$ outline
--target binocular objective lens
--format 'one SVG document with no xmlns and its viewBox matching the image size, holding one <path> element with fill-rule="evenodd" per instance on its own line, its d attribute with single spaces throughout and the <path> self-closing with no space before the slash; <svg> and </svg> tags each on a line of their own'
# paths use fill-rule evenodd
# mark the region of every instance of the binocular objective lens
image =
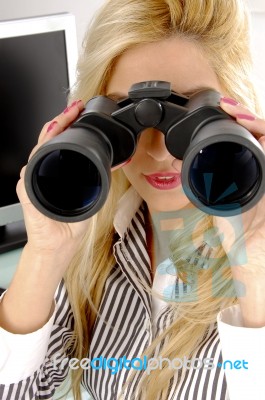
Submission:
<svg viewBox="0 0 265 400">
<path fill-rule="evenodd" d="M 54 150 L 40 160 L 34 174 L 34 186 L 36 195 L 44 206 L 51 211 L 66 215 L 76 215 L 83 211 L 92 207 L 100 195 L 101 191 L 101 180 L 99 172 L 94 163 L 82 154 L 71 150 Z"/>
<path fill-rule="evenodd" d="M 257 160 L 252 151 L 238 143 L 228 142 L 215 143 L 204 148 L 194 158 L 190 168 L 190 185 L 193 192 L 203 204 L 217 210 L 231 210 L 241 207 L 253 198 L 259 188 L 260 182 L 260 168 Z"/>
</svg>

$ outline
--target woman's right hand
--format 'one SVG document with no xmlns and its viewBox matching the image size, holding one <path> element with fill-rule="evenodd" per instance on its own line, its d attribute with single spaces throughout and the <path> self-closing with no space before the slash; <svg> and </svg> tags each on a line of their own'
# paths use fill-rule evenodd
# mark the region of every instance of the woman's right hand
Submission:
<svg viewBox="0 0 265 400">
<path fill-rule="evenodd" d="M 88 225 L 88 221 L 84 221 L 73 223 L 64 223 L 53 220 L 47 217 L 37 210 L 30 201 L 26 192 L 24 182 L 25 166 L 21 171 L 21 176 L 17 186 L 17 193 L 23 210 L 28 239 L 28 244 L 33 251 L 43 254 L 50 254 L 56 252 L 58 259 L 60 258 L 63 263 L 69 261 L 76 251 L 86 231 Z M 40 134 L 37 144 L 32 151 L 29 158 L 29 160 L 41 145 L 63 132 L 66 128 L 70 126 L 84 108 L 83 101 L 76 101 L 69 106 L 59 115 L 49 122 L 45 124 Z"/>
</svg>

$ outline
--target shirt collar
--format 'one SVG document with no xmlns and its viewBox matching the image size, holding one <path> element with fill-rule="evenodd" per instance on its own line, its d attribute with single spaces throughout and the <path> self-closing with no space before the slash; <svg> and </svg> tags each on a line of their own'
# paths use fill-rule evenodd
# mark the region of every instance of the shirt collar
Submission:
<svg viewBox="0 0 265 400">
<path fill-rule="evenodd" d="M 118 203 L 117 208 L 116 215 L 115 213 L 113 224 L 116 231 L 122 239 L 134 216 L 138 210 L 143 200 L 136 190 L 131 185 L 130 187 L 121 198 Z"/>
</svg>

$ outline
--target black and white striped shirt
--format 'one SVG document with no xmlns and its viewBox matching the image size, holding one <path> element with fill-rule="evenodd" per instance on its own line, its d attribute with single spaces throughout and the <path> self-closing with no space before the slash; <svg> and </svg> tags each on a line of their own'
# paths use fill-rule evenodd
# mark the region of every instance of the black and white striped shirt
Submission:
<svg viewBox="0 0 265 400">
<path fill-rule="evenodd" d="M 139 284 L 139 280 L 151 286 L 150 262 L 146 246 L 144 210 L 138 195 L 131 188 L 123 198 L 114 222 L 119 237 L 113 248 L 116 262 L 105 284 L 98 317 L 94 325 L 88 360 L 97 359 L 96 367 L 103 359 L 128 360 L 139 358 L 152 341 L 154 337 L 163 331 L 172 321 L 172 316 L 168 307 L 160 307 L 158 314 L 154 316 L 151 295 Z M 176 378 L 169 383 L 168 400 L 241 400 L 248 399 L 261 400 L 265 398 L 265 384 L 257 381 L 256 373 L 262 375 L 259 368 L 263 366 L 265 328 L 253 329 L 243 328 L 238 306 L 233 306 L 219 313 L 217 322 L 211 326 L 207 335 L 197 350 L 195 358 L 202 360 L 209 358 L 216 367 L 212 369 L 200 368 L 190 368 L 182 375 L 179 383 Z M 52 399 L 56 388 L 63 382 L 70 368 L 64 359 L 63 348 L 71 336 L 74 325 L 74 319 L 63 280 L 57 290 L 55 298 L 56 307 L 53 315 L 46 325 L 36 332 L 25 335 L 15 335 L 0 329 L 0 399 L 9 400 Z M 128 365 L 115 371 L 111 368 L 84 368 L 82 384 L 95 400 L 116 400 L 130 373 Z M 241 368 L 237 370 L 219 367 L 225 359 L 255 361 L 254 370 Z M 133 400 L 140 374 L 136 374 L 134 379 L 128 387 L 124 398 Z M 158 358 L 160 349 L 157 347 L 154 357 Z M 254 342 L 259 341 L 261 348 L 257 349 Z M 250 343 L 250 349 L 246 350 L 246 342 Z M 177 278 L 177 284 L 182 285 Z"/>
</svg>

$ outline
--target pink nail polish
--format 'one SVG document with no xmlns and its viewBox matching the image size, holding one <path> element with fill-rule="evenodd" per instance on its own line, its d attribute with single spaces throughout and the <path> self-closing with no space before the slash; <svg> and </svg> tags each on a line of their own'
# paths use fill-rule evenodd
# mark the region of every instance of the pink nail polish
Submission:
<svg viewBox="0 0 265 400">
<path fill-rule="evenodd" d="M 75 100 L 77 101 L 73 101 L 70 106 L 69 108 L 71 108 L 81 103 L 83 101 L 81 100 Z"/>
<path fill-rule="evenodd" d="M 248 114 L 236 114 L 236 118 L 239 119 L 247 120 L 252 121 L 253 121 L 257 118 L 255 116 Z"/>
<path fill-rule="evenodd" d="M 227 104 L 234 106 L 239 105 L 239 104 L 240 103 L 235 100 L 231 98 L 226 97 L 222 97 L 221 100 L 222 101 Z"/>
<path fill-rule="evenodd" d="M 55 121 L 51 122 L 52 123 L 48 126 L 47 130 L 47 133 L 51 131 L 57 124 L 57 121 Z"/>
<path fill-rule="evenodd" d="M 63 114 L 65 114 L 69 112 L 70 108 L 70 106 L 66 108 L 65 109 L 63 112 Z"/>
<path fill-rule="evenodd" d="M 69 112 L 74 106 L 78 105 L 81 101 L 82 100 L 77 100 L 79 101 L 73 101 L 75 102 L 71 103 L 71 105 L 66 108 L 65 109 L 63 112 L 65 114 Z"/>
</svg>

